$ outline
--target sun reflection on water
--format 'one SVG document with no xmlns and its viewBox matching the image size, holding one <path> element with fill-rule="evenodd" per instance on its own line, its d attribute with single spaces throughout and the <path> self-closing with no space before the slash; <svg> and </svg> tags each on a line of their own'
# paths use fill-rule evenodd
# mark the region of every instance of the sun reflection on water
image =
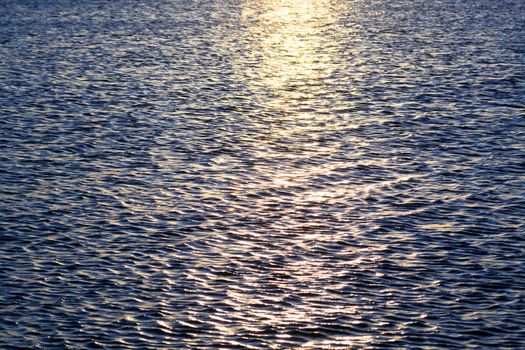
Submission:
<svg viewBox="0 0 525 350">
<path fill-rule="evenodd" d="M 331 111 L 334 106 L 333 75 L 335 70 L 339 68 L 341 62 L 340 51 L 336 43 L 327 31 L 337 20 L 330 0 L 273 0 L 259 1 L 247 0 L 243 7 L 242 18 L 252 40 L 247 55 L 253 56 L 248 61 L 256 63 L 249 66 L 246 72 L 249 86 L 258 102 L 264 107 L 268 116 L 263 117 L 264 121 L 258 127 L 260 133 L 265 135 L 254 150 L 256 156 L 263 159 L 276 159 L 279 164 L 268 169 L 260 166 L 259 172 L 272 174 L 268 182 L 253 184 L 258 187 L 284 187 L 297 185 L 329 171 L 315 164 L 307 165 L 313 158 L 327 156 L 335 153 L 341 144 L 337 142 L 325 142 L 319 135 L 331 130 L 336 133 L 341 126 L 340 122 Z M 288 150 L 282 153 L 279 148 Z M 305 164 L 297 166 L 303 160 Z M 332 98 L 326 98 L 329 94 Z"/>
<path fill-rule="evenodd" d="M 358 313 L 358 306 L 342 308 L 336 301 L 343 297 L 330 291 L 327 286 L 346 274 L 353 263 L 335 267 L 326 257 L 320 256 L 316 249 L 337 239 L 332 233 L 321 213 L 309 213 L 311 208 L 321 209 L 320 205 L 332 203 L 349 194 L 347 188 L 319 188 L 316 179 L 327 176 L 340 166 L 338 162 L 328 163 L 319 161 L 337 153 L 343 143 L 332 136 L 343 126 L 332 111 L 334 92 L 334 73 L 341 63 L 340 50 L 327 31 L 336 20 L 329 0 L 278 0 L 256 1 L 245 1 L 242 17 L 248 32 L 250 45 L 241 61 L 253 62 L 248 68 L 240 63 L 240 68 L 254 97 L 264 110 L 263 121 L 254 126 L 263 137 L 253 140 L 251 156 L 262 161 L 253 165 L 252 171 L 260 175 L 255 181 L 245 183 L 236 195 L 240 197 L 250 194 L 250 206 L 243 210 L 243 216 L 252 217 L 264 226 L 264 230 L 239 230 L 235 249 L 227 248 L 223 254 L 235 258 L 235 250 L 245 250 L 259 266 L 272 265 L 271 270 L 264 267 L 243 276 L 242 284 L 229 289 L 226 294 L 236 309 L 230 316 L 244 319 L 242 327 L 250 327 L 252 317 L 260 324 L 278 328 L 293 323 L 315 324 L 319 318 L 336 319 L 341 315 Z M 322 306 L 323 315 L 310 305 Z M 355 264 L 361 264 L 361 257 L 355 257 Z M 244 308 L 250 309 L 247 321 Z"/>
<path fill-rule="evenodd" d="M 324 35 L 327 25 L 334 21 L 331 14 L 329 1 L 297 0 L 286 1 L 275 0 L 262 2 L 246 1 L 243 13 L 243 18 L 252 37 L 256 38 L 257 42 L 250 54 L 255 55 L 258 63 L 250 73 L 252 88 L 257 91 L 267 90 L 271 97 L 266 102 L 270 108 L 282 109 L 299 103 L 308 104 L 314 100 L 312 97 L 323 90 L 323 80 L 330 76 L 334 67 L 334 49 Z"/>
<path fill-rule="evenodd" d="M 335 156 L 349 142 L 363 142 L 349 136 L 339 137 L 348 126 L 343 113 L 335 112 L 338 95 L 334 90 L 335 77 L 342 64 L 340 41 L 334 39 L 333 25 L 337 20 L 330 0 L 270 0 L 262 1 L 248 0 L 243 3 L 242 20 L 246 33 L 240 40 L 243 46 L 232 63 L 238 76 L 251 93 L 251 102 L 257 105 L 258 114 L 244 114 L 242 142 L 249 153 L 249 162 L 231 155 L 218 155 L 208 164 L 216 170 L 213 178 L 204 179 L 197 199 L 218 201 L 227 211 L 232 226 L 225 228 L 222 217 L 208 217 L 199 226 L 211 234 L 206 238 L 185 239 L 184 244 L 206 251 L 201 258 L 196 258 L 187 274 L 198 290 L 209 290 L 221 284 L 213 279 L 215 273 L 228 271 L 222 279 L 228 283 L 221 300 L 222 306 L 208 316 L 224 337 L 242 332 L 274 331 L 279 339 L 293 336 L 283 329 L 307 327 L 315 328 L 320 319 L 331 325 L 336 325 L 339 318 L 349 317 L 361 312 L 360 298 L 339 292 L 349 283 L 346 279 L 354 268 L 375 264 L 374 252 L 348 245 L 333 250 L 333 242 L 355 233 L 346 220 L 345 197 L 357 196 L 359 189 L 350 188 L 345 180 L 327 181 L 344 164 Z M 227 175 L 236 166 L 234 181 L 228 189 L 218 186 L 205 187 L 205 183 L 228 183 Z M 339 254 L 349 258 L 339 263 L 330 254 Z M 341 344 L 351 344 L 354 339 L 340 339 Z M 198 300 L 204 305 L 211 301 L 203 297 Z M 324 211 L 327 206 L 333 206 L 329 213 Z"/>
</svg>

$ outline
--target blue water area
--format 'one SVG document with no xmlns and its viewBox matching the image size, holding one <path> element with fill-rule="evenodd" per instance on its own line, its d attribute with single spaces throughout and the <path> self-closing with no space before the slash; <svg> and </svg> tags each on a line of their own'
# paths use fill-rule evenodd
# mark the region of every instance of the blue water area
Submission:
<svg viewBox="0 0 525 350">
<path fill-rule="evenodd" d="M 518 0 L 398 0 L 16 0 L 0 2 L 0 349 L 525 349 L 525 2 Z"/>
</svg>

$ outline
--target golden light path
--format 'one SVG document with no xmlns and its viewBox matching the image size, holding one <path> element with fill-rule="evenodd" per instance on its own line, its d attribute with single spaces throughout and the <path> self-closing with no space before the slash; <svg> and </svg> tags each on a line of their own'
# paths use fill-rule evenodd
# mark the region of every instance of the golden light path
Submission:
<svg viewBox="0 0 525 350">
<path fill-rule="evenodd" d="M 245 2 L 242 18 L 249 31 L 249 36 L 255 39 L 252 47 L 247 54 L 253 56 L 249 61 L 257 63 L 248 68 L 248 84 L 269 116 L 260 130 L 268 136 L 258 146 L 257 158 L 266 159 L 284 157 L 274 149 L 278 144 L 298 145 L 296 149 L 278 162 L 279 166 L 263 167 L 257 169 L 259 173 L 268 175 L 267 181 L 260 181 L 244 187 L 243 191 L 259 191 L 267 189 L 286 189 L 292 193 L 295 185 L 310 189 L 298 191 L 287 199 L 290 213 L 285 213 L 267 229 L 275 233 L 275 241 L 290 231 L 300 232 L 294 237 L 287 237 L 288 247 L 283 247 L 283 251 L 293 255 L 292 249 L 310 250 L 317 242 L 327 242 L 335 238 L 315 228 L 316 222 L 302 222 L 297 220 L 297 208 L 312 203 L 320 203 L 349 195 L 343 187 L 321 190 L 311 187 L 315 178 L 331 172 L 336 164 L 321 166 L 315 163 L 302 166 L 293 165 L 302 159 L 307 161 L 317 157 L 325 157 L 336 152 L 333 145 L 314 145 L 316 136 L 322 131 L 329 129 L 337 130 L 340 126 L 330 112 L 331 104 L 325 97 L 334 93 L 327 84 L 341 60 L 337 45 L 325 32 L 335 20 L 331 10 L 332 2 L 328 0 L 250 0 Z M 292 294 L 293 284 L 319 285 L 319 281 L 328 280 L 345 273 L 346 266 L 335 272 L 326 267 L 323 259 L 291 260 L 281 269 L 294 278 L 292 282 L 284 281 L 276 286 Z M 315 319 L 306 302 L 278 312 L 269 312 L 262 308 L 253 308 L 254 316 L 269 326 L 281 326 L 294 322 L 307 322 L 315 325 Z M 245 277 L 244 285 L 250 288 L 232 288 L 226 293 L 235 305 L 262 305 L 273 302 L 269 296 L 250 292 L 265 283 L 262 276 Z M 357 308 L 344 308 L 329 303 L 341 297 L 327 291 L 315 290 L 322 298 L 318 302 L 326 303 L 325 315 L 357 312 Z M 254 199 L 256 208 L 264 208 L 272 205 L 272 201 L 282 202 L 282 198 L 269 198 Z M 245 243 L 239 242 L 238 250 L 253 251 L 256 247 L 253 239 L 247 239 Z M 348 346 L 355 343 L 356 337 L 338 337 L 338 345 Z M 259 253 L 253 253 L 255 259 L 265 259 L 263 255 L 276 253 L 264 250 Z M 327 346 L 321 342 L 313 341 L 303 346 L 310 347 Z M 258 216 L 257 209 L 252 213 L 247 209 L 245 216 Z M 285 296 L 281 295 L 276 296 L 275 304 L 280 304 Z M 347 266 L 360 264 L 359 258 L 355 261 L 349 261 Z M 222 332 L 236 332 L 227 327 Z M 248 237 L 257 233 L 245 232 Z"/>
<path fill-rule="evenodd" d="M 261 326 L 283 328 L 292 323 L 316 325 L 318 318 L 335 319 L 340 315 L 354 315 L 360 312 L 361 305 L 348 301 L 346 296 L 324 287 L 341 288 L 336 282 L 348 274 L 348 270 L 366 264 L 373 264 L 374 252 L 355 251 L 355 258 L 337 266 L 326 256 L 319 255 L 314 250 L 335 240 L 344 238 L 335 235 L 356 234 L 357 228 L 347 227 L 335 234 L 326 219 L 317 213 L 307 218 L 301 213 L 305 208 L 316 207 L 319 213 L 322 206 L 343 201 L 347 198 L 362 196 L 373 189 L 368 186 L 354 187 L 342 181 L 339 186 L 325 185 L 320 189 L 317 178 L 331 175 L 336 168 L 345 165 L 335 161 L 327 161 L 345 142 L 362 143 L 362 140 L 345 136 L 345 140 L 326 142 L 318 141 L 319 136 L 335 134 L 348 127 L 348 120 L 334 112 L 337 94 L 334 90 L 336 70 L 341 69 L 341 40 L 333 30 L 336 19 L 330 0 L 246 0 L 243 5 L 242 20 L 247 32 L 241 39 L 243 49 L 232 65 L 250 91 L 261 115 L 244 121 L 253 133 L 245 137 L 252 159 L 262 160 L 249 166 L 250 178 L 227 190 L 236 198 L 241 198 L 243 207 L 232 207 L 232 216 L 263 222 L 259 228 L 237 226 L 224 233 L 212 232 L 213 239 L 222 243 L 209 247 L 214 262 L 205 257 L 196 262 L 195 268 L 187 271 L 187 277 L 201 290 L 208 290 L 213 283 L 213 276 L 200 273 L 210 265 L 223 266 L 252 264 L 257 266 L 229 285 L 224 301 L 231 309 L 210 315 L 218 332 L 226 338 L 240 331 L 257 331 Z M 338 346 L 348 346 L 368 341 L 368 337 L 340 336 L 335 339 Z M 219 198 L 229 204 L 223 189 L 211 187 L 210 191 L 201 193 L 202 197 Z M 325 348 L 331 344 L 319 338 L 304 344 L 305 348 Z M 220 155 L 211 161 L 219 168 L 233 160 L 231 156 Z M 198 302 L 204 306 L 213 300 L 203 295 Z M 274 259 L 279 259 L 279 263 L 270 270 L 266 267 Z M 201 227 L 214 226 L 214 219 L 209 219 Z M 345 221 L 345 210 L 335 214 Z M 298 303 L 288 303 L 287 299 L 300 299 Z M 276 190 L 288 194 L 284 196 L 275 195 Z M 186 241 L 191 245 L 191 240 L 196 238 L 188 237 Z M 285 338 L 290 335 L 283 334 L 277 336 Z M 279 292 L 268 292 L 276 288 Z M 279 212 L 274 215 L 276 206 Z"/>
<path fill-rule="evenodd" d="M 327 49 L 323 29 L 334 20 L 331 16 L 330 7 L 330 1 L 324 0 L 317 1 L 311 0 L 294 0 L 286 1 L 274 0 L 272 1 L 246 1 L 242 15 L 242 19 L 248 24 L 249 35 L 258 39 L 257 46 L 250 54 L 262 56 L 259 63 L 251 73 L 250 82 L 256 88 L 268 89 L 273 94 L 272 99 L 268 101 L 269 106 L 278 109 L 293 105 L 298 101 L 311 100 L 312 92 L 322 87 L 323 79 L 329 77 L 333 70 L 334 52 Z"/>
</svg>

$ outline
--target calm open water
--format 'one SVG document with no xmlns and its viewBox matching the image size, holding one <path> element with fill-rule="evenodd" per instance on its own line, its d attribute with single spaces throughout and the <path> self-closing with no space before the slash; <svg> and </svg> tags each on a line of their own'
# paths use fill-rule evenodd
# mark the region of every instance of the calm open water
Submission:
<svg viewBox="0 0 525 350">
<path fill-rule="evenodd" d="M 17 0 L 0 2 L 0 349 L 387 349 L 524 349 L 525 343 L 525 5 L 524 1 L 232 0 L 85 0 Z"/>
</svg>

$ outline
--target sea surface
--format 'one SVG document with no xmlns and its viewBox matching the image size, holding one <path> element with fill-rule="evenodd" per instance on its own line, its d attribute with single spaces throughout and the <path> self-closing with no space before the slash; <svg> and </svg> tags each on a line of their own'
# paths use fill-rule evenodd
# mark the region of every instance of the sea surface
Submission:
<svg viewBox="0 0 525 350">
<path fill-rule="evenodd" d="M 352 0 L 14 0 L 0 2 L 0 349 L 525 349 L 525 2 L 476 0 Z"/>
</svg>

